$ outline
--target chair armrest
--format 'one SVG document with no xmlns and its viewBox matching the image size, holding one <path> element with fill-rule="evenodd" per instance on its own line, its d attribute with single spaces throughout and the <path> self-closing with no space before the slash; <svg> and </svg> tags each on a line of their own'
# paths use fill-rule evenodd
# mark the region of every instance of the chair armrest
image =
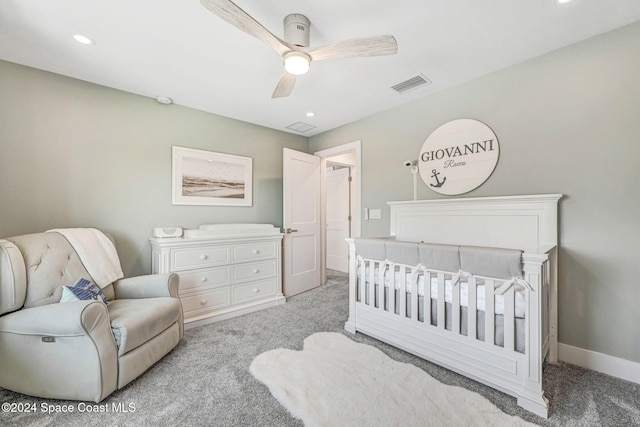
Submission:
<svg viewBox="0 0 640 427">
<path fill-rule="evenodd" d="M 130 278 L 121 279 L 113 283 L 116 299 L 134 299 L 160 297 L 171 297 L 178 298 L 179 276 L 173 272 L 166 274 L 155 274 L 139 276 Z"/>
<path fill-rule="evenodd" d="M 0 316 L 0 358 L 2 365 L 0 372 L 0 387 L 28 395 L 65 400 L 78 400 L 99 402 L 117 388 L 118 360 L 116 344 L 112 333 L 107 306 L 101 302 L 92 300 L 57 303 L 24 309 Z"/>
<path fill-rule="evenodd" d="M 99 328 L 101 323 L 107 326 L 106 330 L 110 332 L 110 323 L 107 309 L 104 303 L 93 300 L 75 301 L 65 303 L 51 304 L 19 310 L 0 317 L 0 332 L 24 335 L 51 336 L 77 336 L 91 334 Z"/>
</svg>

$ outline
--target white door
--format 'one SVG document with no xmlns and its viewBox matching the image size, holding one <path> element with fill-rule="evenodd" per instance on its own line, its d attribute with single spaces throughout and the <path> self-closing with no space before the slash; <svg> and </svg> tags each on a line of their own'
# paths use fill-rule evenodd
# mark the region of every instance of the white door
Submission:
<svg viewBox="0 0 640 427">
<path fill-rule="evenodd" d="M 321 282 L 321 232 L 320 157 L 284 148 L 283 153 L 283 226 L 285 228 L 283 266 L 283 290 L 286 297 L 292 296 L 319 286 Z"/>
<path fill-rule="evenodd" d="M 347 166 L 339 169 L 335 169 L 331 168 L 327 169 L 326 184 L 326 268 L 348 273 L 348 243 L 344 240 L 350 236 L 350 170 Z"/>
</svg>

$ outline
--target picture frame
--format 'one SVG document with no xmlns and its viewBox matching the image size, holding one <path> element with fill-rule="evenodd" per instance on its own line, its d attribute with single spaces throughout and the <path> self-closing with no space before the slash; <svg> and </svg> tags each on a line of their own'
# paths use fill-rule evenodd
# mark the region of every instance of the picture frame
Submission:
<svg viewBox="0 0 640 427">
<path fill-rule="evenodd" d="M 252 206 L 252 170 L 253 158 L 178 146 L 172 146 L 172 205 L 239 206 Z"/>
</svg>

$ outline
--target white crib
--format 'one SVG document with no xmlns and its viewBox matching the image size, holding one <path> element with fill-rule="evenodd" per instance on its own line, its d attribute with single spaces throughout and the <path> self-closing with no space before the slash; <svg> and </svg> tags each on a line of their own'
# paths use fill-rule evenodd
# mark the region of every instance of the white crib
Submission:
<svg viewBox="0 0 640 427">
<path fill-rule="evenodd" d="M 405 202 L 390 202 L 392 238 L 366 242 L 349 239 L 350 255 L 349 287 L 349 318 L 345 325 L 347 331 L 364 333 L 516 397 L 520 406 L 542 417 L 548 417 L 548 402 L 542 388 L 542 369 L 545 359 L 551 363 L 557 362 L 557 203 L 561 195 L 548 195 L 447 199 Z M 466 265 L 461 254 L 462 264 L 427 265 L 412 254 L 424 246 L 421 242 L 441 245 L 459 253 L 475 251 L 475 247 L 502 248 L 519 250 L 521 274 L 517 278 L 499 268 L 485 268 L 475 261 L 486 259 L 473 252 Z M 371 249 L 360 254 L 356 249 L 367 245 Z M 498 277 L 490 274 L 499 271 Z"/>
</svg>

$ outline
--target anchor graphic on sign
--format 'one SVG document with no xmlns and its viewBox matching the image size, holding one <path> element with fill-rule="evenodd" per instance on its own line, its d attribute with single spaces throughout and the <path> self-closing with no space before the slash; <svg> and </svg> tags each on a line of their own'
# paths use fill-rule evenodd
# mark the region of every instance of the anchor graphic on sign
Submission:
<svg viewBox="0 0 640 427">
<path fill-rule="evenodd" d="M 431 188 L 432 187 L 438 188 L 443 186 L 446 181 L 447 178 L 445 176 L 442 181 L 442 183 L 439 179 L 438 176 L 440 173 L 435 169 L 432 170 L 433 175 L 430 177 L 435 178 L 436 182 L 436 184 L 430 184 Z"/>
</svg>

